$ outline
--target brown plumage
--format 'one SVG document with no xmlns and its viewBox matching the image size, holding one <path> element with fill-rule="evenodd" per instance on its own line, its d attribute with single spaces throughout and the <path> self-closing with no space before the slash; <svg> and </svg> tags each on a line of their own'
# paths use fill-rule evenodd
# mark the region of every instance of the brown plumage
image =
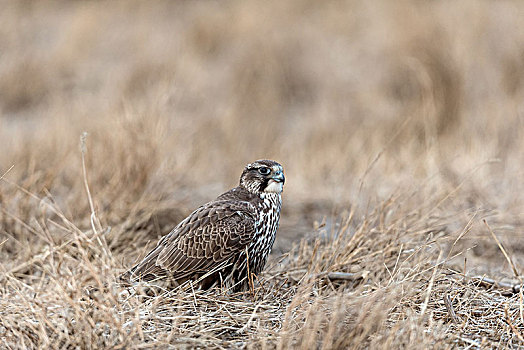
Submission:
<svg viewBox="0 0 524 350">
<path fill-rule="evenodd" d="M 172 287 L 189 280 L 195 281 L 203 288 L 221 286 L 235 290 L 245 290 L 248 285 L 248 272 L 257 275 L 262 271 L 272 248 L 279 222 L 281 205 L 281 193 L 285 179 L 282 166 L 277 162 L 269 160 L 258 160 L 246 166 L 240 178 L 239 186 L 221 195 L 216 199 L 198 208 L 159 241 L 158 245 L 139 263 L 121 277 L 128 282 L 162 280 L 167 280 Z"/>
</svg>

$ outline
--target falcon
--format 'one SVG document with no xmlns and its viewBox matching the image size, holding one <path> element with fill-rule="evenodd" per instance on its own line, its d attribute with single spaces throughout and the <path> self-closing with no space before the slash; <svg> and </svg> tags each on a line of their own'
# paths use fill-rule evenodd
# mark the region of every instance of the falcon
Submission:
<svg viewBox="0 0 524 350">
<path fill-rule="evenodd" d="M 128 282 L 168 280 L 170 286 L 177 286 L 189 280 L 196 282 L 199 287 L 206 289 L 217 286 L 237 291 L 247 290 L 252 282 L 253 275 L 257 275 L 262 271 L 271 251 L 279 224 L 282 201 L 281 195 L 285 179 L 282 166 L 273 160 L 258 160 L 245 166 L 240 178 L 239 185 L 198 208 L 159 241 L 156 247 L 146 255 L 144 259 L 120 278 Z"/>
</svg>

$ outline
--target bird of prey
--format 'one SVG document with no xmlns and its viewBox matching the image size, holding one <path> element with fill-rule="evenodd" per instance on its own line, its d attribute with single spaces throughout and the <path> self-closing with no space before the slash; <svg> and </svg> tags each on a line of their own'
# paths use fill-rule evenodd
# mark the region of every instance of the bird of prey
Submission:
<svg viewBox="0 0 524 350">
<path fill-rule="evenodd" d="M 168 234 L 161 239 L 157 245 L 144 259 L 122 276 L 128 282 L 166 280 L 170 281 L 169 286 L 177 286 L 188 280 L 197 282 L 199 287 L 205 289 L 215 286 L 223 287 L 236 291 L 247 290 L 252 282 L 252 274 L 257 275 L 262 271 L 272 248 L 279 223 L 282 201 L 281 196 L 285 179 L 282 165 L 271 160 L 258 160 L 247 165 L 242 172 L 239 185 L 198 208 L 182 221 Z"/>
</svg>

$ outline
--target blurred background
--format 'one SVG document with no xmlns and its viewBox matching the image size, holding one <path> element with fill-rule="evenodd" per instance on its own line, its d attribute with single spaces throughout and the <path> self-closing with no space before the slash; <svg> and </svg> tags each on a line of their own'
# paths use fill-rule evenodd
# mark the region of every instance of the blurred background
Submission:
<svg viewBox="0 0 524 350">
<path fill-rule="evenodd" d="M 1 1 L 0 19 L 0 175 L 6 173 L 0 187 L 0 242 L 9 237 L 1 249 L 20 260 L 32 255 L 38 242 L 59 240 L 59 233 L 43 236 L 27 234 L 45 224 L 43 218 L 53 216 L 41 202 L 55 203 L 79 228 L 89 229 L 90 212 L 83 181 L 80 138 L 87 131 L 86 164 L 90 189 L 103 226 L 113 226 L 114 250 L 130 228 L 152 227 L 143 238 L 154 241 L 197 206 L 236 185 L 244 164 L 260 158 L 275 159 L 284 165 L 286 176 L 283 215 L 276 251 L 285 252 L 292 242 L 312 231 L 316 221 L 352 209 L 361 214 L 374 209 L 383 200 L 400 197 L 407 208 L 391 208 L 398 211 L 426 207 L 432 199 L 431 215 L 449 218 L 449 231 L 461 230 L 471 216 L 487 218 L 517 256 L 524 257 L 524 52 L 524 2 L 518 1 L 249 1 Z M 481 225 L 471 232 L 473 255 L 484 259 L 497 251 Z"/>
</svg>

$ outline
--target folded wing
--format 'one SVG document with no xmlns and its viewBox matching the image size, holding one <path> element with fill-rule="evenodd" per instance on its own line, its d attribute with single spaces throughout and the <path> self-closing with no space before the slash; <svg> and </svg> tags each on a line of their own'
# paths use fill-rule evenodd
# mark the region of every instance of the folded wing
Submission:
<svg viewBox="0 0 524 350">
<path fill-rule="evenodd" d="M 130 271 L 132 280 L 150 280 L 160 277 L 169 276 L 176 280 L 190 276 L 194 274 L 207 272 L 226 263 L 233 257 L 243 251 L 250 242 L 255 234 L 255 225 L 256 215 L 254 206 L 247 202 L 238 201 L 218 200 L 207 204 L 197 209 L 159 242 L 156 248 L 151 251 L 144 259 Z"/>
</svg>

